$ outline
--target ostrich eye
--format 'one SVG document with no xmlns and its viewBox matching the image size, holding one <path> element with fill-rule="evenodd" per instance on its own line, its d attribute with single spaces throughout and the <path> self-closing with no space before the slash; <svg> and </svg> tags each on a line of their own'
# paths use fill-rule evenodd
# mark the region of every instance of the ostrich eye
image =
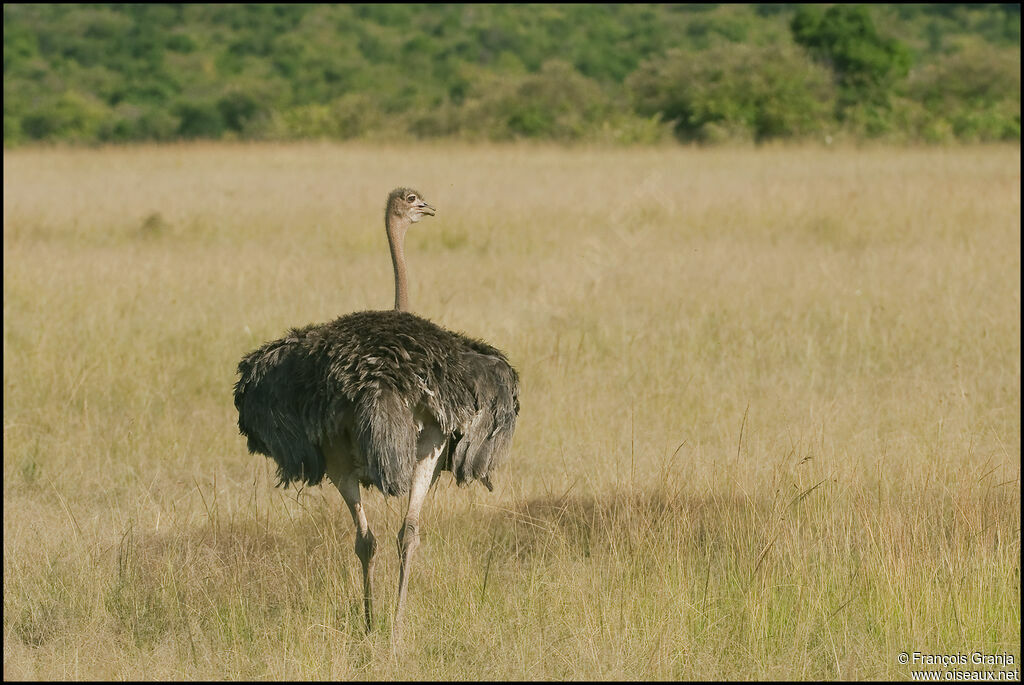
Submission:
<svg viewBox="0 0 1024 685">
<path fill-rule="evenodd" d="M 413 202 L 416 200 L 416 196 L 414 195 L 410 195 L 407 199 L 408 202 Z"/>
</svg>

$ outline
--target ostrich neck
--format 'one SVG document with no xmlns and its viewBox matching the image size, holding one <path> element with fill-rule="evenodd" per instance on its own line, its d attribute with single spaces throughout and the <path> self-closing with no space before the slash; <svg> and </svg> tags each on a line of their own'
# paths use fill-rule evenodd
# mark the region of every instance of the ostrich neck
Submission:
<svg viewBox="0 0 1024 685">
<path fill-rule="evenodd" d="M 393 263 L 395 279 L 395 303 L 394 310 L 409 311 L 407 275 L 404 251 L 404 243 L 406 231 L 408 227 L 408 221 L 392 217 L 389 212 L 386 222 L 386 229 Z"/>
</svg>

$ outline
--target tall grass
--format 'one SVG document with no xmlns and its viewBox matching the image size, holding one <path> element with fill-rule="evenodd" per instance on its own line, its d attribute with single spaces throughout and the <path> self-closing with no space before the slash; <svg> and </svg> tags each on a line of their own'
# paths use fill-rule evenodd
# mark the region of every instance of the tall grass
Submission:
<svg viewBox="0 0 1024 685">
<path fill-rule="evenodd" d="M 1018 146 L 935 149 L 564 149 L 552 147 L 344 146 L 199 145 L 88 150 L 16 150 L 4 155 L 4 676 L 8 678 L 567 678 L 909 678 L 899 652 L 1020 654 L 1020 159 Z M 511 462 L 494 493 L 440 479 L 423 513 L 423 540 L 411 583 L 405 645 L 393 651 L 388 637 L 399 564 L 393 544 L 405 503 L 367 494 L 371 525 L 382 543 L 377 570 L 377 625 L 368 635 L 361 627 L 360 574 L 349 515 L 331 488 L 275 489 L 271 463 L 244 450 L 230 396 L 240 355 L 295 326 L 392 303 L 392 280 L 381 215 L 386 192 L 400 183 L 418 187 L 440 211 L 409 234 L 412 309 L 441 324 L 487 340 L 505 351 L 522 374 L 522 409 Z"/>
</svg>

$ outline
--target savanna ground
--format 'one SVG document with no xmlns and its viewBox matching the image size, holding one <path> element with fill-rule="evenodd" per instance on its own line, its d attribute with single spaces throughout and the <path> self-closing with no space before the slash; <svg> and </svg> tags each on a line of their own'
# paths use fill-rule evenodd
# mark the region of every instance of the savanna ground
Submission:
<svg viewBox="0 0 1024 685">
<path fill-rule="evenodd" d="M 1020 663 L 1020 146 L 838 150 L 825 148 L 572 150 L 550 147 L 306 145 L 198 145 L 89 150 L 16 150 L 4 154 L 4 330 L 3 633 L 5 678 L 786 678 L 862 679 L 911 677 L 897 654 L 1009 654 Z M 230 396 L 241 354 L 297 325 L 393 304 L 393 284 L 382 219 L 384 195 L 400 183 L 419 188 L 439 209 L 408 235 L 412 309 L 446 326 L 483 338 L 505 351 L 521 373 L 521 413 L 512 457 L 494 493 L 440 479 L 425 507 L 403 646 L 393 651 L 389 631 L 397 578 L 396 535 L 405 504 L 370 493 L 365 500 L 381 546 L 377 570 L 377 624 L 369 635 L 361 625 L 360 576 L 351 521 L 338 493 L 329 487 L 280 490 L 268 459 L 247 454 Z"/>
</svg>

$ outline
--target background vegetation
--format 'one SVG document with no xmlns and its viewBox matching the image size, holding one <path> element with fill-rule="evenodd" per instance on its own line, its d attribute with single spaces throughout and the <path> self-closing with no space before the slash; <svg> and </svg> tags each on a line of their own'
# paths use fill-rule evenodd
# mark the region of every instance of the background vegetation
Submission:
<svg viewBox="0 0 1024 685">
<path fill-rule="evenodd" d="M 521 138 L 618 142 L 757 140 L 820 137 L 934 142 L 1020 140 L 1020 5 L 933 4 L 853 6 L 743 5 L 483 5 L 123 4 L 53 5 L 4 4 L 4 145 L 37 141 L 110 142 L 197 139 L 368 139 L 453 138 L 501 140 Z"/>
<path fill-rule="evenodd" d="M 50 679 L 908 679 L 899 652 L 1011 654 L 1021 664 L 1020 145 L 849 149 L 845 146 L 655 147 L 445 144 L 209 144 L 8 150 L 4 156 L 3 489 L 3 677 Z M 423 509 L 423 537 L 410 587 L 406 646 L 393 652 L 388 638 L 399 565 L 394 545 L 403 505 L 370 492 L 365 499 L 378 540 L 378 623 L 369 635 L 361 624 L 361 582 L 350 517 L 333 488 L 276 489 L 270 460 L 246 453 L 230 394 L 240 355 L 294 326 L 391 304 L 393 284 L 381 216 L 385 193 L 399 182 L 417 186 L 440 210 L 408 235 L 412 307 L 435 322 L 485 338 L 506 351 L 522 375 L 522 412 L 510 462 L 493 493 L 440 479 Z"/>
</svg>

